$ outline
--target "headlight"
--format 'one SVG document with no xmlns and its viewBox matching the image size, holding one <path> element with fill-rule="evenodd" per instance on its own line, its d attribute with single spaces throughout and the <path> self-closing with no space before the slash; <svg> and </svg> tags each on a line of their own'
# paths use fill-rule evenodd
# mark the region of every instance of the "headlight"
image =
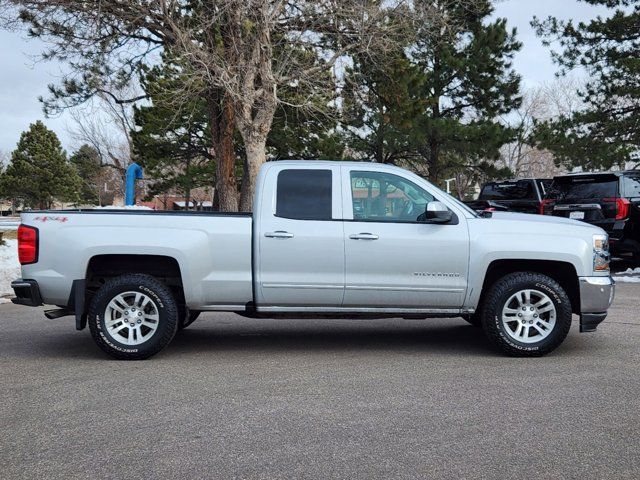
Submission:
<svg viewBox="0 0 640 480">
<path fill-rule="evenodd" d="M 608 236 L 605 234 L 595 234 L 593 237 L 593 268 L 594 272 L 609 271 L 610 258 Z"/>
</svg>

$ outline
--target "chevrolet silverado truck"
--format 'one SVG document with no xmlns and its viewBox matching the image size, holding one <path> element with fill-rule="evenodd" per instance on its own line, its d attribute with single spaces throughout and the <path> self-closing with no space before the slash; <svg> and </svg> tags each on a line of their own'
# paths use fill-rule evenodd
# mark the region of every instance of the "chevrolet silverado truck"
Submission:
<svg viewBox="0 0 640 480">
<path fill-rule="evenodd" d="M 580 315 L 580 332 L 593 331 L 605 317 L 615 291 L 609 272 L 608 238 L 603 229 L 571 219 L 502 212 L 480 215 L 417 175 L 393 166 L 359 162 L 283 161 L 266 163 L 260 171 L 252 213 L 164 212 L 129 210 L 34 211 L 23 213 L 19 230 L 19 254 L 23 278 L 13 282 L 14 303 L 31 306 L 50 305 L 58 307 L 44 312 L 49 319 L 73 315 L 79 331 L 87 325 L 98 347 L 117 359 L 147 359 L 168 345 L 179 330 L 193 322 L 200 312 L 226 311 L 257 318 L 289 317 L 398 318 L 461 317 L 484 330 L 491 345 L 511 356 L 540 356 L 553 350 L 568 336 L 573 314 Z"/>
</svg>

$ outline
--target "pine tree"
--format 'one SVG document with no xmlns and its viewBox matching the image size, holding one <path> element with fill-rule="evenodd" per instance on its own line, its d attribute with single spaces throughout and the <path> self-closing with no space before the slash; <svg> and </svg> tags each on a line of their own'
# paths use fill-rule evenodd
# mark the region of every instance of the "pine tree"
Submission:
<svg viewBox="0 0 640 480">
<path fill-rule="evenodd" d="M 100 177 L 102 169 L 99 153 L 96 149 L 87 144 L 80 147 L 69 159 L 70 162 L 75 168 L 81 181 L 81 186 L 79 194 L 79 202 L 87 204 L 95 204 L 100 203 L 99 191 Z"/>
<path fill-rule="evenodd" d="M 556 155 L 557 161 L 570 167 L 581 166 L 586 169 L 606 169 L 616 166 L 624 167 L 626 162 L 640 162 L 640 4 L 633 0 L 581 0 L 587 3 L 615 9 L 608 18 L 599 16 L 588 23 L 575 24 L 571 21 L 562 21 L 550 16 L 545 20 L 535 19 L 532 23 L 548 45 L 557 38 L 562 52 L 553 52 L 553 58 L 560 67 L 560 75 L 578 67 L 584 69 L 589 76 L 586 85 L 579 93 L 584 105 L 584 109 L 541 124 L 537 128 L 537 137 L 541 146 L 549 149 Z"/>
<path fill-rule="evenodd" d="M 517 41 L 515 29 L 509 30 L 504 19 L 489 20 L 494 10 L 491 0 L 482 0 L 471 2 L 461 2 L 454 0 L 421 0 L 426 12 L 440 11 L 439 17 L 447 19 L 447 25 L 425 23 L 418 31 L 416 46 L 411 53 L 411 58 L 421 70 L 425 78 L 420 95 L 428 104 L 420 119 L 418 128 L 423 132 L 425 141 L 419 147 L 429 166 L 429 177 L 433 180 L 442 179 L 447 167 L 442 154 L 452 154 L 466 160 L 466 168 L 473 168 L 489 159 L 498 159 L 499 148 L 514 137 L 515 132 L 498 121 L 498 116 L 507 114 L 520 105 L 521 98 L 519 94 L 520 78 L 512 69 L 512 57 L 521 47 L 521 43 Z"/>
<path fill-rule="evenodd" d="M 518 107 L 521 101 L 519 93 L 520 78 L 512 69 L 512 57 L 521 47 L 514 30 L 508 30 L 505 19 L 490 20 L 494 8 L 490 0 L 463 2 L 455 0 L 420 0 L 415 2 L 415 11 L 425 16 L 424 21 L 419 20 L 415 38 L 403 49 L 384 61 L 370 62 L 365 58 L 347 72 L 347 85 L 352 84 L 350 97 L 357 105 L 346 105 L 364 120 L 361 125 L 354 123 L 363 142 L 353 142 L 367 157 L 379 162 L 407 163 L 418 171 L 426 173 L 433 182 L 462 170 L 466 171 L 491 169 L 491 160 L 498 159 L 500 147 L 515 137 L 515 132 L 497 119 Z M 427 21 L 435 18 L 443 21 Z"/>
<path fill-rule="evenodd" d="M 358 156 L 380 163 L 399 164 L 411 164 L 418 156 L 416 152 L 420 133 L 415 122 L 426 108 L 426 101 L 419 95 L 425 78 L 402 52 L 395 52 L 375 63 L 365 56 L 356 57 L 352 66 L 346 70 L 345 78 L 343 127 L 348 134 L 350 148 L 356 152 Z"/>
<path fill-rule="evenodd" d="M 16 149 L 12 153 L 10 163 L 1 179 L 1 189 L 6 197 L 19 200 L 27 207 L 50 208 L 55 200 L 71 202 L 78 202 L 81 183 L 78 175 L 75 170 L 67 160 L 66 155 L 55 133 L 47 128 L 40 120 L 30 125 L 29 130 L 22 133 Z"/>
</svg>

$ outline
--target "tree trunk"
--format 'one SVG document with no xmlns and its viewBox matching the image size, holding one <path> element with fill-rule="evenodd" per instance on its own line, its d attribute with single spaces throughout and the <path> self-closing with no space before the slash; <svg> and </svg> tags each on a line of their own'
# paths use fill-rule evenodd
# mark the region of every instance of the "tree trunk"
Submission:
<svg viewBox="0 0 640 480">
<path fill-rule="evenodd" d="M 190 210 L 191 185 L 190 176 L 190 163 L 189 159 L 186 161 L 185 176 L 184 194 L 185 198 L 185 209 L 186 211 Z"/>
<path fill-rule="evenodd" d="M 430 181 L 434 183 L 438 180 L 439 172 L 439 166 L 440 142 L 438 137 L 440 125 L 439 122 L 441 115 L 439 102 L 442 94 L 442 89 L 440 79 L 441 69 L 439 48 L 434 48 L 433 71 L 434 85 L 433 89 L 432 118 L 434 127 L 429 140 L 428 175 Z"/>
<path fill-rule="evenodd" d="M 252 208 L 256 182 L 258 173 L 260 168 L 266 161 L 266 135 L 250 135 L 245 141 L 246 158 L 243 175 L 239 209 L 243 212 L 251 212 Z"/>
<path fill-rule="evenodd" d="M 429 180 L 434 183 L 438 180 L 439 145 L 437 139 L 433 135 L 429 142 L 429 147 L 428 170 Z"/>
<path fill-rule="evenodd" d="M 214 152 L 216 163 L 216 192 L 219 211 L 224 212 L 233 212 L 238 211 L 238 194 L 235 173 L 235 162 L 236 158 L 233 141 L 234 125 L 234 112 L 233 105 L 217 92 L 210 96 L 209 102 L 210 118 Z"/>
</svg>

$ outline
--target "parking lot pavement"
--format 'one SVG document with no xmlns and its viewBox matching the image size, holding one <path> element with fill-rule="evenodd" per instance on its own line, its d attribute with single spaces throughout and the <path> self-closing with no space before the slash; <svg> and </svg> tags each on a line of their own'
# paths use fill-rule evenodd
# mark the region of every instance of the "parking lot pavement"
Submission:
<svg viewBox="0 0 640 480">
<path fill-rule="evenodd" d="M 579 334 L 575 324 L 566 342 L 554 353 L 542 359 L 503 358 L 489 351 L 481 332 L 458 319 L 418 321 L 392 320 L 362 321 L 250 320 L 229 314 L 209 314 L 178 335 L 169 348 L 149 361 L 119 362 L 107 359 L 92 342 L 88 331 L 74 332 L 73 319 L 45 320 L 39 310 L 0 304 L 0 468 L 2 478 L 225 478 L 386 478 L 581 478 L 638 478 L 640 470 L 638 435 L 640 428 L 640 320 L 637 315 L 640 284 L 620 284 L 609 318 L 594 334 Z"/>
</svg>

